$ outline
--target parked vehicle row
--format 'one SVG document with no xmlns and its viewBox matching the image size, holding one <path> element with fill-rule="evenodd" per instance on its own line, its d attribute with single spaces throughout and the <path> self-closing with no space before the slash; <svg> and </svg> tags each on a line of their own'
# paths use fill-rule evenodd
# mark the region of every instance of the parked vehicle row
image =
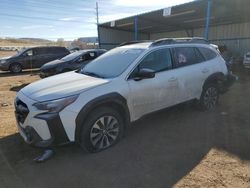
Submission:
<svg viewBox="0 0 250 188">
<path fill-rule="evenodd" d="M 214 108 L 218 102 L 219 96 L 228 90 L 228 89 L 236 79 L 227 68 L 225 61 L 217 50 L 209 44 L 202 44 L 198 42 L 191 42 L 171 41 L 171 43 L 163 39 L 153 42 L 145 42 L 134 44 L 120 46 L 109 51 L 98 57 L 88 64 L 79 70 L 61 74 L 40 80 L 25 87 L 18 92 L 15 102 L 17 124 L 19 131 L 26 143 L 41 147 L 45 147 L 72 142 L 77 142 L 81 147 L 90 152 L 97 152 L 113 146 L 123 137 L 125 129 L 131 123 L 150 113 L 184 102 L 192 100 L 203 110 L 210 110 Z"/>
<path fill-rule="evenodd" d="M 10 57 L 2 58 L 0 60 L 0 70 L 6 71 L 10 71 L 14 73 L 18 73 L 25 69 L 39 68 L 44 64 L 48 62 L 56 59 L 61 58 L 69 54 L 70 52 L 64 47 L 53 47 L 49 46 L 51 47 L 35 47 L 26 49 L 19 51 L 14 55 Z"/>
<path fill-rule="evenodd" d="M 76 51 L 72 53 L 64 47 L 48 46 L 46 47 L 36 47 L 24 49 L 18 52 L 14 55 L 10 57 L 0 58 L 0 70 L 5 71 L 10 71 L 14 73 L 20 73 L 22 70 L 27 69 L 40 68 L 41 73 L 39 74 L 42 78 L 64 72 L 75 70 L 88 63 L 97 57 L 106 52 L 106 50 L 99 49 L 83 50 Z"/>
</svg>

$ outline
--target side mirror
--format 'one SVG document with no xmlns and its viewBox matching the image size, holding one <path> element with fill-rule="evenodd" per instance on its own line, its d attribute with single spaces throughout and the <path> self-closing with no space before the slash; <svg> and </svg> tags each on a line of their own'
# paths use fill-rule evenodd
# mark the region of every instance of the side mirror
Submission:
<svg viewBox="0 0 250 188">
<path fill-rule="evenodd" d="M 153 70 L 144 68 L 143 69 L 139 69 L 139 70 L 135 75 L 133 79 L 136 81 L 142 80 L 143 79 L 147 79 L 154 78 L 155 76 L 155 72 Z"/>
</svg>

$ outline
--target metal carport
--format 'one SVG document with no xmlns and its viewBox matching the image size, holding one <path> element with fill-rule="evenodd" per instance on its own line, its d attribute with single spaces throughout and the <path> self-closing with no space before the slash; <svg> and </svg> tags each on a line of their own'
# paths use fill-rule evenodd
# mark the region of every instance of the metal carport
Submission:
<svg viewBox="0 0 250 188">
<path fill-rule="evenodd" d="M 98 25 L 99 35 L 99 41 L 100 47 L 109 49 L 114 47 L 123 42 L 135 40 L 152 40 L 169 37 L 206 37 L 207 34 L 208 39 L 214 43 L 222 45 L 227 45 L 233 52 L 240 54 L 250 49 L 250 13 L 249 9 L 250 5 L 250 0 L 200 0 L 176 6 L 170 8 L 162 9 L 109 22 L 103 23 Z M 208 33 L 205 32 L 206 23 L 208 27 L 208 21 L 210 21 Z M 163 16 L 163 13 L 170 10 L 171 14 Z M 209 7 L 209 2 L 211 2 L 211 7 Z M 209 16 L 210 20 L 206 20 Z"/>
</svg>

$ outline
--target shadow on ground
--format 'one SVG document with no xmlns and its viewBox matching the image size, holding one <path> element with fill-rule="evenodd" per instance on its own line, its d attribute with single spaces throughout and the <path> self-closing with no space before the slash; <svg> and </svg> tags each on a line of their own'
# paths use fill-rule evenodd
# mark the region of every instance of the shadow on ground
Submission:
<svg viewBox="0 0 250 188">
<path fill-rule="evenodd" d="M 11 87 L 10 90 L 10 91 L 14 91 L 17 92 L 23 88 L 24 87 L 30 84 L 28 83 L 27 83 L 20 85 Z"/>
<path fill-rule="evenodd" d="M 39 74 L 39 69 L 35 69 L 31 70 L 30 69 L 28 70 L 24 70 L 20 73 L 12 73 L 8 71 L 0 71 L 0 77 L 5 77 L 14 76 L 29 75 L 34 75 L 32 74 L 36 75 Z"/>
<path fill-rule="evenodd" d="M 224 95 L 221 99 L 220 105 L 215 111 L 209 112 L 200 112 L 193 109 L 188 105 L 183 104 L 151 115 L 133 124 L 128 130 L 125 138 L 117 145 L 105 151 L 94 154 L 90 154 L 83 152 L 77 145 L 71 145 L 64 147 L 56 148 L 56 155 L 50 160 L 45 163 L 39 164 L 35 163 L 31 160 L 41 153 L 41 150 L 27 146 L 17 134 L 0 139 L 0 179 L 1 185 L 7 185 L 11 187 L 48 187 L 134 187 L 170 187 L 175 184 L 200 163 L 204 156 L 209 152 L 211 148 L 219 148 L 236 155 L 240 158 L 246 160 L 250 160 L 250 154 L 249 150 L 250 140 L 250 130 L 249 125 L 250 121 L 249 112 L 250 92 L 249 81 L 239 82 L 234 85 L 230 92 Z"/>
</svg>

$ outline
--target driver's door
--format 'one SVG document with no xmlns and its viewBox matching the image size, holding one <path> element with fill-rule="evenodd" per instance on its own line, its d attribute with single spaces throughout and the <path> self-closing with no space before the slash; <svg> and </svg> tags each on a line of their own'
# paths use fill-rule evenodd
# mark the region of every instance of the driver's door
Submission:
<svg viewBox="0 0 250 188">
<path fill-rule="evenodd" d="M 170 51 L 167 47 L 164 49 L 159 49 L 152 52 L 145 57 L 139 64 L 135 69 L 130 76 L 128 80 L 128 84 L 130 89 L 129 100 L 130 104 L 132 104 L 134 117 L 135 119 L 139 118 L 145 114 L 164 108 L 171 105 L 175 102 L 178 85 L 178 81 L 175 76 L 175 71 L 172 70 L 172 63 Z M 137 71 L 143 68 L 152 69 L 156 73 L 154 78 L 138 80 L 133 78 Z"/>
<path fill-rule="evenodd" d="M 33 57 L 34 54 L 33 49 L 28 49 L 30 50 L 25 51 L 22 55 L 23 68 L 28 69 L 34 68 L 33 67 L 34 60 Z"/>
</svg>

